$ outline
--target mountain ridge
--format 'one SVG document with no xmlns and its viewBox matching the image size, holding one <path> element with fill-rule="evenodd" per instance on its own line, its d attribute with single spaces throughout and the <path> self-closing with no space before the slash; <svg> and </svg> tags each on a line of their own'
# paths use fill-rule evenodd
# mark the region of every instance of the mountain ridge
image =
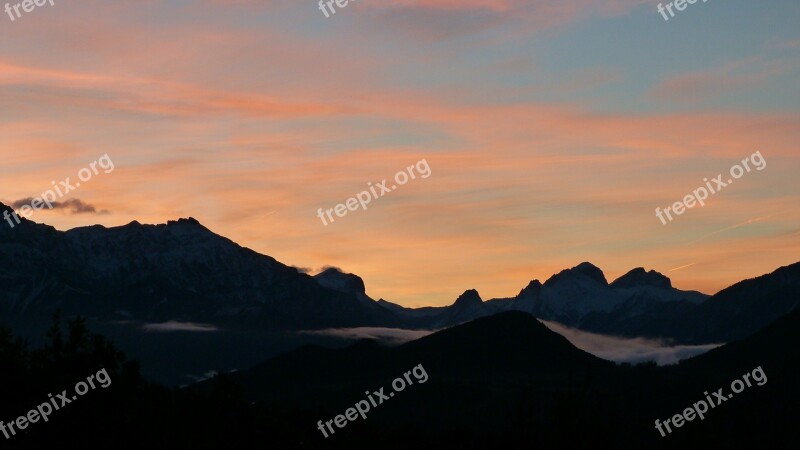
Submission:
<svg viewBox="0 0 800 450">
<path fill-rule="evenodd" d="M 774 273 L 737 283 L 713 296 L 674 288 L 667 276 L 638 266 L 609 283 L 601 269 L 586 261 L 551 276 L 543 284 L 534 278 L 514 297 L 483 300 L 475 289 L 466 290 L 450 306 L 409 309 L 382 299 L 375 301 L 367 295 L 363 278 L 329 267 L 313 277 L 214 233 L 192 217 L 147 226 L 136 221 L 118 227 L 90 226 L 63 231 L 25 219 L 14 228 L 0 227 L 0 251 L 16 262 L 0 275 L 0 281 L 9 287 L 0 308 L 4 315 L 21 318 L 33 315 L 48 317 L 56 310 L 106 320 L 173 321 L 208 323 L 220 326 L 297 330 L 339 327 L 394 327 L 424 329 L 445 328 L 506 311 L 521 311 L 582 330 L 626 337 L 648 337 L 668 339 L 678 343 L 718 343 L 742 338 L 797 306 L 800 270 L 781 268 Z M 766 293 L 778 299 L 771 302 L 745 299 L 762 297 Z M 740 288 L 754 283 L 763 287 Z M 11 210 L 0 203 L 0 210 Z"/>
</svg>

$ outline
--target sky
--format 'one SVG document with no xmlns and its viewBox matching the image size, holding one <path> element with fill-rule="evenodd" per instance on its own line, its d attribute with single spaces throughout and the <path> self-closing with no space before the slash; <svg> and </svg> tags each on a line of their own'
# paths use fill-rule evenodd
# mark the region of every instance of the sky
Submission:
<svg viewBox="0 0 800 450">
<path fill-rule="evenodd" d="M 192 216 L 211 230 L 259 252 L 313 273 L 330 264 L 363 277 L 370 295 L 408 306 L 451 304 L 465 289 L 476 288 L 484 299 L 514 296 L 534 278 L 542 279 L 587 260 L 602 268 L 610 282 L 636 266 L 663 272 L 679 288 L 714 293 L 731 284 L 800 260 L 800 26 L 800 4 L 795 0 L 711 0 L 690 5 L 665 22 L 654 0 L 354 0 L 327 18 L 312 0 L 149 0 L 112 2 L 54 0 L 18 17 L 0 16 L 0 200 L 7 205 L 37 196 L 69 176 L 74 186 L 80 170 L 107 154 L 115 169 L 99 172 L 65 195 L 57 209 L 36 211 L 29 219 L 64 230 L 95 224 L 159 223 Z M 757 152 L 764 158 L 764 170 L 753 170 L 665 224 L 655 215 L 720 174 L 730 180 L 729 169 Z M 385 180 L 397 188 L 326 225 L 316 215 Z M 397 187 L 393 175 L 424 160 L 431 172 Z"/>
</svg>

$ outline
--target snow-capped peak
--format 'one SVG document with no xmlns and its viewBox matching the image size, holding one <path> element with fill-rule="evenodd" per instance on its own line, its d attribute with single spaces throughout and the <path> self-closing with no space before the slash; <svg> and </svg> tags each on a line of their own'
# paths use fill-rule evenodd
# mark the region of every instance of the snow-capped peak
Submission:
<svg viewBox="0 0 800 450">
<path fill-rule="evenodd" d="M 672 288 L 671 280 L 662 274 L 653 270 L 646 271 L 641 266 L 630 271 L 613 282 L 611 284 L 612 287 L 619 288 L 629 288 L 643 286 L 649 286 L 661 288 Z"/>
</svg>

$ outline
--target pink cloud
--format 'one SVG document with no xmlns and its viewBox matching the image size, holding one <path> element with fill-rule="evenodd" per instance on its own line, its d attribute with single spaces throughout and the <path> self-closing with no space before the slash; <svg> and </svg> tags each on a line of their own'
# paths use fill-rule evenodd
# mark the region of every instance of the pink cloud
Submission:
<svg viewBox="0 0 800 450">
<path fill-rule="evenodd" d="M 751 58 L 746 60 L 738 61 L 706 70 L 670 76 L 658 84 L 650 91 L 649 96 L 658 100 L 666 100 L 676 102 L 698 102 L 740 91 L 745 88 L 756 86 L 766 83 L 771 78 L 785 74 L 792 69 L 792 65 L 781 60 L 765 61 L 761 58 Z"/>
</svg>

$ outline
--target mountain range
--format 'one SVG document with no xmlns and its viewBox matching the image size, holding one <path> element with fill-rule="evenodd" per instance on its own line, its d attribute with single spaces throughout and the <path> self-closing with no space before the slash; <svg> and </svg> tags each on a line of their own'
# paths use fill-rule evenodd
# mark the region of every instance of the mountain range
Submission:
<svg viewBox="0 0 800 450">
<path fill-rule="evenodd" d="M 505 311 L 524 311 L 540 319 L 558 322 L 582 330 L 619 336 L 660 338 L 687 344 L 718 343 L 744 338 L 795 308 L 800 301 L 800 262 L 757 278 L 737 283 L 712 296 L 698 292 L 675 289 L 667 276 L 637 267 L 609 284 L 601 270 L 587 261 L 552 276 L 543 283 L 534 279 L 514 297 L 483 300 L 477 291 L 469 288 L 448 307 L 406 308 L 383 299 L 374 300 L 367 295 L 363 279 L 331 267 L 313 277 L 211 232 L 192 217 L 157 225 L 144 225 L 134 221 L 124 226 L 108 228 L 99 225 L 62 231 L 24 219 L 17 227 L 0 226 L 0 251 L 6 263 L 0 271 L 0 282 L 4 287 L 0 316 L 10 324 L 47 319 L 55 310 L 105 321 L 136 321 L 144 323 L 187 322 L 237 329 L 307 330 L 337 327 L 388 327 L 438 330 Z M 12 210 L 0 203 L 0 213 Z"/>
<path fill-rule="evenodd" d="M 196 374 L 215 368 L 222 373 L 182 389 L 166 390 L 139 377 L 136 363 L 126 362 L 102 336 L 88 338 L 80 320 L 71 323 L 69 339 L 51 331 L 41 353 L 28 353 L 22 343 L 0 328 L 0 361 L 5 413 L 9 418 L 48 392 L 100 363 L 113 372 L 113 388 L 79 403 L 52 423 L 54 432 L 20 435 L 10 448 L 40 448 L 65 435 L 89 448 L 105 448 L 113 438 L 120 448 L 154 447 L 169 442 L 173 448 L 312 448 L 463 449 L 496 448 L 605 449 L 795 448 L 794 428 L 800 403 L 800 359 L 793 349 L 800 341 L 800 262 L 737 283 L 713 295 L 675 289 L 667 276 L 637 267 L 610 283 L 599 268 L 585 261 L 542 282 L 533 279 L 515 297 L 484 300 L 476 290 L 468 289 L 446 307 L 406 308 L 383 299 L 371 299 L 361 278 L 332 267 L 312 276 L 218 236 L 190 217 L 158 225 L 93 226 L 64 231 L 26 220 L 12 229 L 0 224 L 0 251 L 6 263 L 0 268 L 0 321 L 19 331 L 48 320 L 53 312 L 88 318 L 87 325 L 109 331 L 112 342 L 143 357 L 143 374 L 151 381 L 186 379 L 187 366 Z M 686 344 L 727 343 L 672 366 L 616 364 L 581 350 L 541 322 L 552 321 L 585 331 L 621 336 L 658 338 Z M 336 327 L 390 327 L 432 331 L 428 335 L 395 347 L 365 339 L 349 345 L 274 341 Z M 653 421 L 670 417 L 757 368 L 766 373 L 767 384 L 750 387 L 707 415 L 662 438 Z M 410 385 L 373 409 L 366 420 L 354 421 L 327 438 L 318 431 L 317 422 L 330 420 L 415 367 L 425 368 L 426 381 Z M 92 348 L 91 357 L 79 348 Z"/>
<path fill-rule="evenodd" d="M 224 326 L 293 329 L 312 329 L 338 326 L 397 325 L 394 315 L 374 302 L 364 302 L 354 295 L 325 287 L 313 278 L 268 256 L 259 254 L 211 232 L 192 217 L 157 225 L 144 225 L 134 222 L 118 227 L 89 226 L 62 232 L 51 227 L 24 220 L 14 228 L 0 225 L 0 251 L 7 263 L 0 273 L 0 282 L 4 287 L 4 297 L 0 307 L 3 316 L 21 320 L 50 316 L 55 310 L 107 320 L 135 320 L 145 322 L 180 321 L 206 323 Z M 0 204 L 0 214 L 9 207 Z"/>
</svg>

